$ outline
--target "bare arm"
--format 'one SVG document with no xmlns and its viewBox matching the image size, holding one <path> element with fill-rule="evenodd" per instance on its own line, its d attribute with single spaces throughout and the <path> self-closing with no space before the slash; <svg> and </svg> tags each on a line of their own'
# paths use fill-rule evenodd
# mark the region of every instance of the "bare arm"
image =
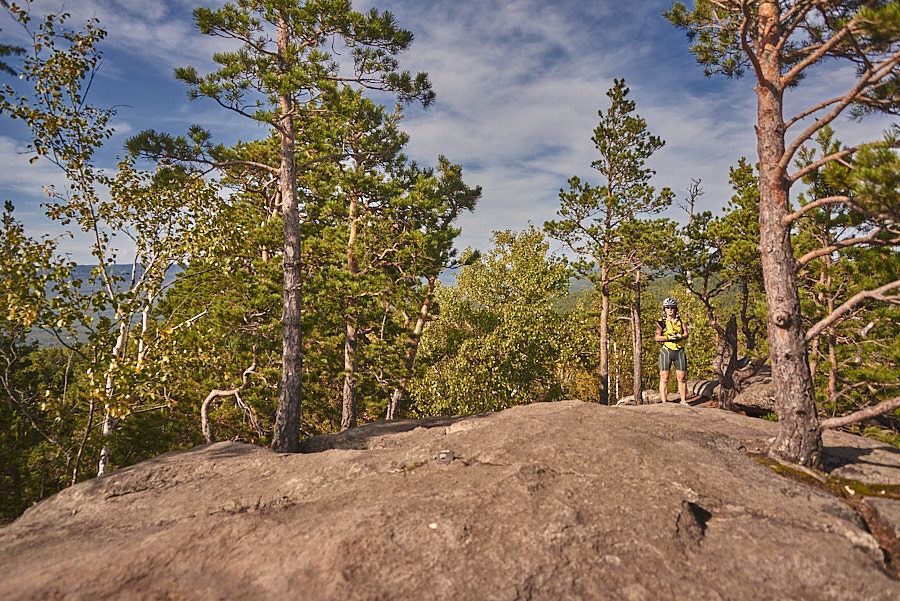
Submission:
<svg viewBox="0 0 900 601">
<path fill-rule="evenodd" d="M 662 327 L 657 322 L 654 339 L 657 342 L 664 342 L 668 341 L 668 338 L 662 334 Z"/>
</svg>

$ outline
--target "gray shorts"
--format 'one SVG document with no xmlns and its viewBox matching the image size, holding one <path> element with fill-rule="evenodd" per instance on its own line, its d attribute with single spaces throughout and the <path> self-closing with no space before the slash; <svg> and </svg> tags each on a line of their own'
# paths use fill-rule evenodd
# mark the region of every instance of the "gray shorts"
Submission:
<svg viewBox="0 0 900 601">
<path fill-rule="evenodd" d="M 659 367 L 661 372 L 669 372 L 673 363 L 677 371 L 686 371 L 687 367 L 686 353 L 684 349 L 673 350 L 663 347 L 660 352 L 659 357 Z"/>
</svg>

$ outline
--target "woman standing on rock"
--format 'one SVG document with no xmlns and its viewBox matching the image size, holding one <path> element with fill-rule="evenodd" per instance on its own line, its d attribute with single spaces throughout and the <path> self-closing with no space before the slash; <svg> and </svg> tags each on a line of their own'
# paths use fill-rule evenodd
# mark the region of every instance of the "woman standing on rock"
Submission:
<svg viewBox="0 0 900 601">
<path fill-rule="evenodd" d="M 656 323 L 655 341 L 663 343 L 659 356 L 660 378 L 660 394 L 661 402 L 667 402 L 669 375 L 672 366 L 674 363 L 680 400 L 681 404 L 688 405 L 686 398 L 687 391 L 686 376 L 687 362 L 684 347 L 684 342 L 688 337 L 686 329 L 677 310 L 678 304 L 676 299 L 668 297 L 662 303 L 665 316 Z"/>
</svg>

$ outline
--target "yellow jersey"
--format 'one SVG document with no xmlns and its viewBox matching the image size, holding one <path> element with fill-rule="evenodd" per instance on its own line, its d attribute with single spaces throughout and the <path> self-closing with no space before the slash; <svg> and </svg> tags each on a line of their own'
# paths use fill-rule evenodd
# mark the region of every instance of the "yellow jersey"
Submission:
<svg viewBox="0 0 900 601">
<path fill-rule="evenodd" d="M 681 337 L 683 334 L 683 324 L 680 318 L 676 318 L 672 320 L 665 318 L 658 321 L 663 337 L 676 336 Z M 684 343 L 683 339 L 678 341 L 667 341 L 663 343 L 663 347 L 672 350 L 678 350 L 684 348 Z"/>
</svg>

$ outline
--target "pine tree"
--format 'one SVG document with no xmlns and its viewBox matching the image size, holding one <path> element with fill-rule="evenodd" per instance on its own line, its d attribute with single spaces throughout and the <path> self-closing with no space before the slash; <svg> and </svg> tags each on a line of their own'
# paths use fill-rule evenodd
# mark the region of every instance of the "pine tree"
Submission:
<svg viewBox="0 0 900 601">
<path fill-rule="evenodd" d="M 900 79 L 900 7 L 893 1 L 836 0 L 787 2 L 781 0 L 697 0 L 690 11 L 679 1 L 665 16 L 675 25 L 685 29 L 692 44 L 691 49 L 708 74 L 718 73 L 737 78 L 749 69 L 755 77 L 760 199 L 760 255 L 766 296 L 768 341 L 779 417 L 779 433 L 769 451 L 772 456 L 805 465 L 819 465 L 822 449 L 821 428 L 816 415 L 814 387 L 809 367 L 805 333 L 797 285 L 797 268 L 790 237 L 791 226 L 802 215 L 790 209 L 790 188 L 806 174 L 804 168 L 792 173 L 788 170 L 798 151 L 823 128 L 850 110 L 895 112 L 899 106 L 897 92 Z M 802 85 L 804 74 L 830 59 L 856 67 L 856 81 L 843 96 L 816 100 L 792 117 L 784 115 L 786 94 Z M 883 187 L 868 188 L 861 181 L 855 194 L 819 199 L 812 203 L 841 203 L 881 216 L 896 224 L 895 198 L 881 194 Z M 877 182 L 889 176 L 891 140 L 872 145 L 873 168 L 865 177 Z M 827 163 L 846 157 L 844 153 L 822 159 Z M 861 198 L 867 190 L 880 192 Z"/>
<path fill-rule="evenodd" d="M 560 190 L 559 219 L 547 222 L 543 228 L 549 235 L 563 242 L 580 257 L 576 269 L 591 280 L 599 292 L 600 304 L 599 326 L 600 334 L 599 398 L 601 403 L 609 404 L 609 366 L 608 351 L 611 285 L 632 271 L 635 262 L 627 252 L 627 244 L 623 244 L 623 228 L 641 215 L 653 215 L 665 209 L 672 202 L 672 192 L 666 188 L 658 192 L 648 183 L 655 172 L 646 166 L 646 161 L 665 144 L 662 140 L 648 132 L 646 121 L 635 113 L 635 102 L 628 98 L 629 91 L 624 81 L 616 79 L 614 87 L 606 93 L 612 104 L 606 112 L 599 111 L 600 122 L 594 131 L 592 139 L 600 155 L 592 164 L 606 183 L 601 186 L 594 186 L 575 177 L 569 179 L 569 190 Z"/>
<path fill-rule="evenodd" d="M 282 378 L 272 448 L 284 452 L 298 452 L 303 371 L 301 223 L 297 183 L 298 175 L 296 139 L 304 137 L 301 128 L 344 87 L 351 86 L 395 92 L 402 101 L 417 99 L 428 105 L 433 96 L 426 76 L 399 72 L 395 56 L 410 46 L 413 34 L 398 28 L 391 14 L 373 11 L 365 15 L 351 10 L 349 3 L 324 0 L 240 0 L 216 10 L 201 8 L 193 12 L 201 33 L 233 40 L 241 45 L 236 51 L 219 53 L 214 58 L 223 68 L 203 77 L 192 68 L 177 69 L 176 76 L 189 84 L 191 97 L 208 97 L 239 115 L 265 123 L 273 129 L 279 139 L 278 187 L 283 218 L 284 243 L 282 259 L 284 269 Z M 341 148 L 321 149 L 309 148 L 301 155 L 301 167 L 342 157 Z M 352 74 L 344 75 L 333 49 L 337 44 L 347 48 L 353 60 Z"/>
</svg>

